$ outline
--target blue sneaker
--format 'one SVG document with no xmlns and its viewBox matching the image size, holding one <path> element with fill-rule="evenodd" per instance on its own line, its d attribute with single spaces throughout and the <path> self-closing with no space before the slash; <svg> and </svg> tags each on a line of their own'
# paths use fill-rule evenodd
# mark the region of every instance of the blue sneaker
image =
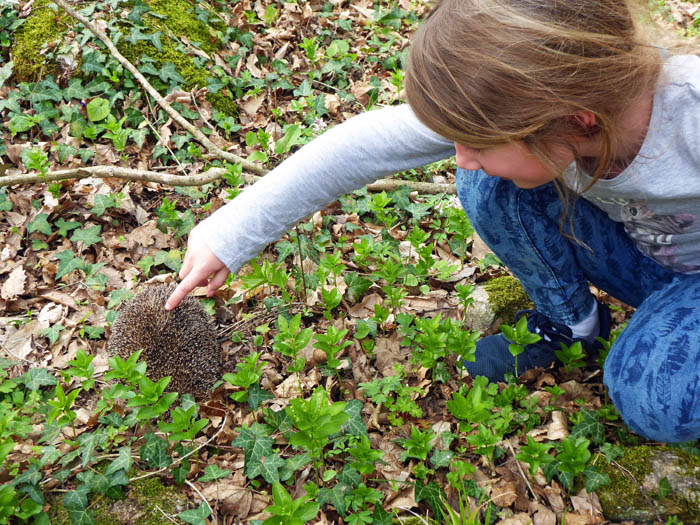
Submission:
<svg viewBox="0 0 700 525">
<path fill-rule="evenodd" d="M 554 322 L 535 310 L 522 310 L 516 314 L 516 321 L 527 314 L 527 325 L 530 332 L 540 335 L 542 339 L 536 343 L 525 346 L 525 351 L 518 356 L 518 375 L 530 369 L 537 367 L 547 367 L 553 363 L 560 363 L 555 354 L 555 350 L 560 350 L 560 342 L 569 346 L 576 342 L 581 341 L 584 349 L 588 356 L 595 355 L 599 352 L 601 345 L 597 341 L 592 344 L 582 340 L 573 338 L 571 330 L 568 326 Z M 491 381 L 504 381 L 505 373 L 515 373 L 515 360 L 509 350 L 510 342 L 500 333 L 477 340 L 474 362 L 463 362 L 466 369 L 472 377 L 485 376 Z M 611 316 L 607 305 L 599 303 L 598 307 L 599 325 L 600 329 L 599 336 L 606 340 L 610 336 Z"/>
</svg>

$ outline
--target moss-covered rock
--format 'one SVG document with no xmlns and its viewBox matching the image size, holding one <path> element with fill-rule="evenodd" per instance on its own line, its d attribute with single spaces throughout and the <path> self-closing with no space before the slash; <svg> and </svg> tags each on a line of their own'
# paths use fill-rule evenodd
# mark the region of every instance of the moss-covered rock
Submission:
<svg viewBox="0 0 700 525">
<path fill-rule="evenodd" d="M 484 287 L 489 296 L 489 302 L 493 309 L 495 314 L 503 320 L 503 322 L 510 324 L 515 321 L 515 314 L 519 311 L 524 309 L 533 308 L 533 304 L 520 283 L 517 279 L 511 276 L 503 276 L 491 280 L 486 283 Z"/>
<path fill-rule="evenodd" d="M 187 53 L 181 40 L 182 36 L 208 54 L 215 52 L 223 46 L 219 36 L 225 29 L 225 24 L 213 14 L 208 25 L 197 18 L 194 5 L 188 0 L 146 0 L 152 14 L 144 13 L 141 18 L 143 25 L 147 28 L 142 32 L 154 34 L 160 30 L 161 49 L 156 48 L 152 42 L 145 40 L 134 43 L 128 42 L 123 38 L 117 42 L 117 48 L 124 57 L 138 67 L 139 60 L 144 54 L 153 60 L 153 67 L 159 70 L 168 62 L 172 63 L 184 80 L 183 89 L 207 87 L 207 82 L 213 62 L 198 65 L 194 56 Z M 42 52 L 47 46 L 53 44 L 60 45 L 66 32 L 78 23 L 59 8 L 50 8 L 48 0 L 39 0 L 24 24 L 17 30 L 11 52 L 14 63 L 15 81 L 36 81 L 57 72 L 59 68 L 55 61 L 47 58 Z M 214 108 L 227 115 L 236 116 L 238 110 L 235 101 L 222 93 L 206 95 Z M 129 28 L 124 26 L 125 33 L 129 34 Z"/>
<path fill-rule="evenodd" d="M 48 0 L 38 0 L 23 24 L 16 30 L 10 53 L 14 64 L 14 77 L 17 82 L 33 82 L 57 71 L 57 63 L 46 59 L 42 53 L 48 45 L 61 40 L 63 34 L 70 26 L 70 18 L 53 4 L 53 8 L 49 6 Z"/>
<path fill-rule="evenodd" d="M 129 484 L 125 500 L 115 500 L 94 494 L 90 495 L 91 509 L 94 514 L 95 522 L 101 525 L 160 525 L 164 523 L 171 523 L 170 519 L 176 519 L 175 523 L 185 523 L 178 520 L 175 516 L 179 513 L 195 505 L 187 499 L 183 492 L 175 488 L 166 486 L 157 477 L 150 477 Z M 71 525 L 71 520 L 64 506 L 62 497 L 56 497 L 49 501 L 50 507 L 49 514 L 52 525 Z"/>
<path fill-rule="evenodd" d="M 608 464 L 604 457 L 600 457 L 596 464 L 596 468 L 610 476 L 611 484 L 597 489 L 605 518 L 611 521 L 631 520 L 637 523 L 655 522 L 659 516 L 664 520 L 670 516 L 676 516 L 685 523 L 700 523 L 700 458 L 676 448 L 641 446 L 625 448 L 625 456 L 617 461 L 618 466 Z M 662 487 L 664 477 L 670 489 L 666 495 Z"/>
</svg>

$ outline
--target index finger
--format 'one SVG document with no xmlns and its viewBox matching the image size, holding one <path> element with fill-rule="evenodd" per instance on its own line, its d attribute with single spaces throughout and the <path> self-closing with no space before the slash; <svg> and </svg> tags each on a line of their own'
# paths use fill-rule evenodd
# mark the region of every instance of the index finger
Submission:
<svg viewBox="0 0 700 525">
<path fill-rule="evenodd" d="M 180 303 L 187 295 L 191 291 L 203 281 L 207 282 L 207 275 L 200 276 L 193 272 L 187 275 L 178 285 L 165 303 L 165 310 L 171 310 L 179 305 Z"/>
</svg>

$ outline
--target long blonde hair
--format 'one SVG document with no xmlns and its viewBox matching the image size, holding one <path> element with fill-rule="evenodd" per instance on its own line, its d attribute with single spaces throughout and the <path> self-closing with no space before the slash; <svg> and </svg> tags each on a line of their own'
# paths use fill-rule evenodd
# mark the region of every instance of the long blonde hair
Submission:
<svg viewBox="0 0 700 525">
<path fill-rule="evenodd" d="M 441 0 L 413 37 L 405 85 L 408 102 L 420 120 L 440 135 L 472 148 L 484 148 L 513 141 L 523 141 L 546 166 L 555 166 L 547 154 L 547 145 L 563 144 L 574 150 L 573 145 L 567 138 L 573 135 L 597 134 L 602 146 L 602 154 L 592 176 L 597 179 L 611 167 L 617 146 L 622 143 L 621 122 L 623 116 L 644 93 L 652 91 L 660 73 L 661 57 L 659 51 L 645 42 L 638 31 L 626 0 Z M 574 115 L 585 110 L 595 115 L 596 127 L 587 129 Z"/>
</svg>

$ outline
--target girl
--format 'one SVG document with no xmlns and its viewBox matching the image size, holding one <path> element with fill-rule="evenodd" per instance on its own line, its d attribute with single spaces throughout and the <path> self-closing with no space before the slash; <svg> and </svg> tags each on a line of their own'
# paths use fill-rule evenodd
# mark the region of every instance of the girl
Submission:
<svg viewBox="0 0 700 525">
<path fill-rule="evenodd" d="M 605 364 L 605 381 L 611 397 L 630 428 L 649 438 L 672 443 L 700 438 L 700 265 L 700 57 L 668 56 L 639 39 L 628 5 L 622 0 L 442 0 L 414 37 L 406 79 L 407 106 L 390 107 L 351 118 L 309 144 L 192 231 L 179 285 L 165 307 L 174 308 L 193 287 L 207 284 L 210 295 L 269 242 L 279 238 L 301 218 L 350 191 L 383 176 L 456 155 L 458 195 L 475 229 L 521 282 L 537 307 L 528 317 L 528 328 L 543 337 L 518 358 L 521 369 L 552 364 L 561 342 L 583 341 L 591 351 L 596 336 L 609 336 L 610 313 L 590 295 L 588 281 L 638 309 L 613 346 Z M 515 366 L 504 337 L 497 335 L 479 340 L 475 363 L 466 363 L 470 373 L 498 380 Z"/>
</svg>

